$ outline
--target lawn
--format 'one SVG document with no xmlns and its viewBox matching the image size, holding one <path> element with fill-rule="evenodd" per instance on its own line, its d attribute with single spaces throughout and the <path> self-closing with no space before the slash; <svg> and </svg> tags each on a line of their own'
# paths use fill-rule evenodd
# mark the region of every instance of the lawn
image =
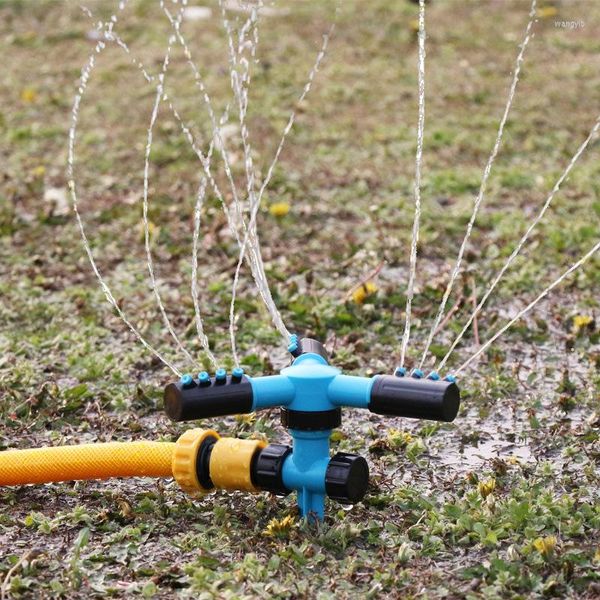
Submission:
<svg viewBox="0 0 600 600">
<path fill-rule="evenodd" d="M 130 479 L 1 488 L 0 498 L 0 592 L 3 598 L 178 597 L 209 598 L 596 598 L 600 597 L 600 257 L 596 254 L 458 376 L 464 403 L 452 425 L 380 416 L 350 409 L 331 439 L 334 450 L 360 453 L 369 460 L 372 481 L 364 501 L 351 507 L 328 503 L 325 521 L 317 527 L 298 520 L 294 497 L 218 493 L 196 500 L 186 497 L 172 480 Z M 172 424 L 162 410 L 162 389 L 176 376 L 138 342 L 107 301 L 87 261 L 68 195 L 67 156 L 71 110 L 81 70 L 102 35 L 96 24 L 118 14 L 115 30 L 132 52 L 110 42 L 100 53 L 80 109 L 75 168 L 80 210 L 94 254 L 119 306 L 148 341 L 183 371 L 191 370 L 163 324 L 149 282 L 141 217 L 146 136 L 156 92 L 132 57 L 154 76 L 160 72 L 171 28 L 158 2 L 131 0 L 120 13 L 113 1 L 94 0 L 84 12 L 76 1 L 0 0 L 0 141 L 0 449 L 143 439 L 173 441 L 192 424 Z M 340 3 L 285 0 L 260 16 L 260 39 L 252 79 L 248 117 L 255 162 L 264 178 L 292 107 L 298 116 L 258 212 L 258 230 L 272 295 L 289 330 L 324 341 L 334 365 L 359 376 L 394 372 L 404 325 L 412 223 L 417 115 L 417 3 L 398 0 L 351 1 Z M 496 134 L 528 17 L 529 1 L 427 2 L 426 106 L 420 240 L 408 367 L 419 361 L 462 240 Z M 540 2 L 534 37 L 527 48 L 514 104 L 448 310 L 454 311 L 436 334 L 425 368 L 442 358 L 600 115 L 600 3 L 559 0 Z M 545 216 L 448 363 L 450 373 L 598 241 L 600 229 L 600 146 L 596 138 L 582 155 Z M 161 103 L 150 157 L 149 228 L 157 282 L 172 325 L 198 366 L 211 367 L 196 334 L 190 285 L 194 200 L 203 171 L 166 102 Z M 201 306 L 212 350 L 224 367 L 232 369 L 228 324 L 231 285 L 240 252 L 216 196 L 209 190 L 202 216 L 199 268 Z M 237 304 L 237 343 L 242 365 L 251 376 L 274 373 L 290 363 L 285 344 L 260 301 L 248 269 L 242 269 Z M 220 117 L 231 99 L 226 39 L 217 2 L 208 2 L 213 15 L 184 19 L 182 29 Z M 174 42 L 164 90 L 205 150 L 211 138 L 211 121 L 181 47 Z M 288 442 L 276 411 L 200 422 L 226 435 Z M 243 190 L 244 160 L 233 108 L 224 130 L 234 176 Z M 331 21 L 337 22 L 312 89 L 302 104 L 296 103 Z M 219 187 L 228 189 L 223 167 L 215 171 Z M 229 11 L 235 25 L 245 13 Z"/>
</svg>

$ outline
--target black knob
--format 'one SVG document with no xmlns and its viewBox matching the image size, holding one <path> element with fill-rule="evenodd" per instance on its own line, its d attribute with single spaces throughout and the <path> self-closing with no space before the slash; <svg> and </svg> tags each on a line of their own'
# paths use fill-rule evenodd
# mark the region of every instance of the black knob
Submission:
<svg viewBox="0 0 600 600">
<path fill-rule="evenodd" d="M 364 496 L 367 490 L 369 478 L 369 470 L 367 462 L 363 457 L 347 453 L 339 452 L 330 459 L 326 472 L 325 479 L 326 494 L 332 499 L 344 504 L 352 504 L 361 500 Z"/>
<path fill-rule="evenodd" d="M 377 376 L 372 386 L 369 407 L 370 411 L 379 414 L 451 422 L 457 415 L 460 403 L 460 392 L 458 387 L 454 382 L 391 376 Z"/>
</svg>

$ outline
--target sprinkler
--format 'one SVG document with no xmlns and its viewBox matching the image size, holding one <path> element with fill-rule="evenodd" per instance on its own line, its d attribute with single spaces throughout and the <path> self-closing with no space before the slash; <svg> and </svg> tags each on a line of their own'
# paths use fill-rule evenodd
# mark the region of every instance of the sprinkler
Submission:
<svg viewBox="0 0 600 600">
<path fill-rule="evenodd" d="M 281 496 L 297 491 L 300 515 L 310 520 L 323 520 L 325 496 L 348 505 L 364 498 L 368 485 L 369 472 L 366 460 L 358 455 L 342 452 L 330 456 L 329 440 L 333 429 L 341 425 L 341 407 L 365 408 L 376 414 L 435 420 L 449 422 L 456 417 L 460 401 L 459 390 L 452 376 L 442 380 L 433 372 L 426 377 L 422 371 L 397 369 L 395 375 L 378 375 L 372 378 L 350 376 L 329 365 L 328 356 L 322 344 L 310 338 L 299 340 L 293 335 L 289 350 L 293 358 L 292 364 L 274 376 L 250 378 L 238 367 L 229 374 L 220 368 L 212 378 L 204 371 L 195 379 L 188 374 L 165 388 L 165 410 L 173 420 L 184 421 L 251 412 L 267 408 L 280 407 L 282 424 L 290 433 L 294 445 L 272 444 L 259 440 L 227 438 L 210 429 L 189 429 L 175 442 L 118 442 L 0 451 L 0 486 L 125 477 L 173 477 L 185 492 L 195 495 L 218 489 L 254 492 L 268 491 Z"/>
<path fill-rule="evenodd" d="M 460 392 L 453 377 L 442 380 L 434 372 L 427 377 L 418 369 L 410 374 L 403 369 L 397 369 L 395 375 L 377 375 L 371 378 L 346 375 L 331 365 L 323 344 L 313 339 L 292 337 L 288 350 L 293 358 L 291 365 L 281 370 L 279 375 L 250 378 L 238 367 L 228 375 L 224 369 L 218 369 L 213 378 L 203 371 L 195 378 L 185 374 L 178 382 L 167 385 L 163 396 L 167 416 L 176 421 L 186 421 L 252 412 L 280 406 L 281 423 L 290 433 L 294 445 L 274 444 L 266 445 L 254 440 L 231 440 L 224 445 L 214 436 L 206 436 L 195 446 L 196 455 L 191 457 L 196 463 L 195 490 L 206 493 L 214 488 L 231 490 L 268 491 L 281 496 L 296 491 L 300 516 L 314 520 L 323 520 L 325 496 L 347 505 L 356 503 L 364 497 L 368 486 L 369 472 L 367 461 L 359 455 L 342 452 L 330 456 L 329 440 L 333 429 L 341 425 L 341 407 L 368 409 L 375 414 L 451 422 L 456 417 L 460 402 Z"/>
</svg>

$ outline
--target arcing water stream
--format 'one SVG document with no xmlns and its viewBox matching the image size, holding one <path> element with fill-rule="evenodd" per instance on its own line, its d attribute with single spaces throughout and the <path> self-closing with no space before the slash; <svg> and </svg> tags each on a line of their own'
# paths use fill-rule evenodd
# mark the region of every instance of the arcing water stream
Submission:
<svg viewBox="0 0 600 600">
<path fill-rule="evenodd" d="M 98 57 L 109 43 L 115 43 L 127 53 L 146 81 L 155 86 L 156 94 L 150 118 L 144 157 L 144 180 L 142 215 L 146 256 L 152 290 L 166 329 L 188 362 L 194 365 L 198 362 L 184 346 L 169 320 L 154 272 L 148 219 L 150 160 L 154 128 L 157 122 L 161 103 L 166 103 L 201 163 L 203 172 L 194 206 L 191 291 L 193 298 L 196 329 L 201 346 L 215 368 L 219 363 L 211 350 L 203 325 L 198 292 L 198 261 L 201 215 L 204 200 L 209 186 L 221 204 L 231 232 L 239 246 L 239 255 L 232 283 L 232 296 L 229 313 L 229 332 L 234 362 L 239 364 L 235 338 L 235 302 L 240 273 L 244 260 L 248 261 L 256 286 L 276 328 L 285 340 L 289 340 L 289 332 L 273 299 L 266 275 L 257 232 L 257 219 L 261 201 L 295 120 L 295 111 L 291 112 L 272 161 L 263 180 L 259 182 L 252 154 L 252 146 L 247 121 L 252 64 L 256 59 L 261 1 L 248 7 L 248 15 L 236 32 L 229 19 L 224 3 L 220 0 L 221 15 L 227 38 L 231 87 L 237 112 L 244 158 L 245 192 L 241 195 L 234 177 L 222 129 L 229 119 L 229 104 L 219 120 L 215 114 L 209 93 L 182 31 L 182 15 L 187 3 L 183 1 L 177 14 L 173 16 L 162 0 L 158 1 L 172 28 L 160 72 L 155 76 L 151 75 L 115 31 L 117 16 L 126 6 L 126 1 L 120 2 L 118 11 L 108 22 L 97 26 L 103 33 L 82 71 L 80 86 L 74 100 L 69 138 L 68 167 L 69 188 L 76 218 L 88 259 L 106 297 L 117 313 L 142 344 L 175 373 L 180 374 L 174 363 L 150 344 L 122 311 L 98 267 L 89 243 L 79 208 L 75 180 L 75 146 L 79 109 Z M 425 1 L 419 1 L 418 64 L 418 113 L 414 189 L 414 211 L 406 301 L 405 323 L 400 352 L 400 366 L 405 364 L 410 338 L 422 201 L 421 186 L 425 107 Z M 454 284 L 460 273 L 464 254 L 484 198 L 493 164 L 498 154 L 516 91 L 526 49 L 531 39 L 536 12 L 536 0 L 532 0 L 529 18 L 516 62 L 504 110 L 491 153 L 486 163 L 478 192 L 462 243 L 421 357 L 419 367 L 423 366 L 442 318 Z M 212 135 L 207 151 L 203 153 L 166 91 L 166 77 L 174 42 L 181 46 L 210 119 Z M 545 202 L 488 288 L 438 366 L 442 369 L 508 269 L 548 210 L 554 197 L 585 150 L 595 138 L 600 127 L 599 118 L 556 182 Z M 457 373 L 466 369 L 508 329 L 592 256 L 600 248 L 600 243 L 595 245 L 492 336 L 458 368 Z M 323 37 L 323 42 L 299 99 L 300 104 L 309 92 L 325 55 L 333 27 Z M 213 174 L 215 149 L 220 155 L 232 198 L 229 205 Z"/>
<path fill-rule="evenodd" d="M 412 304 L 414 293 L 417 257 L 417 247 L 419 239 L 419 232 L 421 212 L 421 168 L 422 164 L 425 108 L 425 38 L 425 0 L 419 0 L 418 64 L 418 113 L 417 144 L 415 162 L 414 201 L 415 205 L 411 244 L 409 277 L 408 281 L 404 331 L 401 344 L 400 367 L 404 367 L 405 358 L 410 337 Z"/>
<path fill-rule="evenodd" d="M 468 223 L 465 235 L 461 244 L 455 264 L 434 321 L 427 339 L 423 353 L 418 368 L 422 368 L 427 356 L 433 338 L 444 315 L 445 308 L 455 282 L 459 274 L 464 254 L 487 187 L 487 184 L 493 164 L 500 147 L 506 123 L 513 103 L 525 52 L 531 38 L 532 28 L 535 21 L 536 9 L 536 0 L 532 0 L 529 17 L 524 36 L 516 61 L 514 72 L 505 107 L 499 126 L 495 142 L 485 167 L 481 182 L 479 191 L 474 203 L 472 214 Z"/>
</svg>

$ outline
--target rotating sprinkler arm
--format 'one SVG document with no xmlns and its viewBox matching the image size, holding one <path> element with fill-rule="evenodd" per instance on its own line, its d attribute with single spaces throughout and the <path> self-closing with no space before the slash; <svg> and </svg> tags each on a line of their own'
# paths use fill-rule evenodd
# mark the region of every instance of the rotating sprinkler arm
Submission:
<svg viewBox="0 0 600 600">
<path fill-rule="evenodd" d="M 344 375 L 340 370 L 329 365 L 322 345 L 314 340 L 302 339 L 302 350 L 291 354 L 295 357 L 292 365 L 282 370 L 280 375 L 251 378 L 245 375 L 242 369 L 236 368 L 229 377 L 224 369 L 219 369 L 212 379 L 207 372 L 201 372 L 196 380 L 190 375 L 184 375 L 179 382 L 169 384 L 165 390 L 165 409 L 169 417 L 176 421 L 184 421 L 254 412 L 266 408 L 280 407 L 288 414 L 298 412 L 310 412 L 313 420 L 323 411 L 337 411 L 341 407 L 365 408 L 376 414 L 451 422 L 456 416 L 460 402 L 460 393 L 454 379 L 423 379 L 420 370 L 408 378 L 400 369 L 395 376 L 377 375 L 372 378 Z"/>
<path fill-rule="evenodd" d="M 451 422 L 456 416 L 460 402 L 460 392 L 454 380 L 424 379 L 419 371 L 409 377 L 399 370 L 395 376 L 381 375 L 370 378 L 345 375 L 338 369 L 329 365 L 325 349 L 318 341 L 306 338 L 301 340 L 293 337 L 289 350 L 294 358 L 291 366 L 283 369 L 279 375 L 253 378 L 245 376 L 242 369 L 234 369 L 230 376 L 221 368 L 212 379 L 205 371 L 195 379 L 187 374 L 179 382 L 169 384 L 165 390 L 165 410 L 173 420 L 182 421 L 252 412 L 267 408 L 280 407 L 282 425 L 288 429 L 293 439 L 293 448 L 281 445 L 268 446 L 256 456 L 254 477 L 258 488 L 282 494 L 297 491 L 301 516 L 323 518 L 325 495 L 344 503 L 355 503 L 365 495 L 368 483 L 368 467 L 364 458 L 352 454 L 338 453 L 330 459 L 329 440 L 332 430 L 341 424 L 341 407 L 363 408 L 377 414 Z"/>
</svg>

